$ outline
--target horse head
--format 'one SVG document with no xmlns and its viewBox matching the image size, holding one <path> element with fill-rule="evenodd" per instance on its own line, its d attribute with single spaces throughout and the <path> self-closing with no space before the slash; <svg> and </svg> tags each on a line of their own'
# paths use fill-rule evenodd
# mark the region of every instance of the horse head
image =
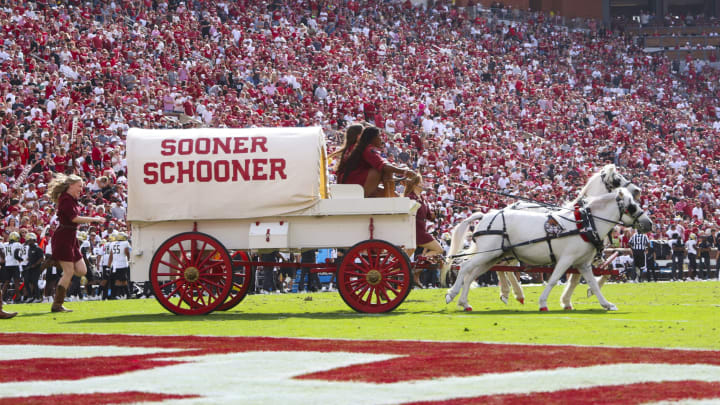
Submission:
<svg viewBox="0 0 720 405">
<path fill-rule="evenodd" d="M 618 173 L 614 164 L 609 164 L 604 166 L 600 174 L 602 180 L 608 192 L 612 192 L 614 190 L 622 187 L 627 189 L 632 195 L 634 199 L 639 199 L 641 191 L 640 187 L 639 187 L 623 176 L 622 174 Z"/>
<path fill-rule="evenodd" d="M 630 189 L 622 187 L 616 190 L 616 199 L 621 216 L 620 220 L 625 226 L 629 226 L 635 228 L 641 233 L 647 233 L 653 229 L 653 222 L 646 213 L 635 200 Z"/>
</svg>

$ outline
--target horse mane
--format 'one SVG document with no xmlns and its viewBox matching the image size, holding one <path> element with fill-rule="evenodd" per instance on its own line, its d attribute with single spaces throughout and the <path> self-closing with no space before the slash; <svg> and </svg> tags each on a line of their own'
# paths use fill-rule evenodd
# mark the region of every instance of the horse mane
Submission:
<svg viewBox="0 0 720 405">
<path fill-rule="evenodd" d="M 588 197 L 587 201 L 587 205 L 593 205 L 600 202 L 604 202 L 606 200 L 615 199 L 619 190 L 627 190 L 624 188 L 619 188 L 609 193 L 603 194 L 593 197 Z"/>
<path fill-rule="evenodd" d="M 587 196 L 587 192 L 591 183 L 598 177 L 600 177 L 605 170 L 608 175 L 612 175 L 616 172 L 616 168 L 614 164 L 606 164 L 602 169 L 591 176 L 583 187 L 580 191 L 577 197 L 568 203 L 570 206 L 577 204 L 583 198 Z"/>
</svg>

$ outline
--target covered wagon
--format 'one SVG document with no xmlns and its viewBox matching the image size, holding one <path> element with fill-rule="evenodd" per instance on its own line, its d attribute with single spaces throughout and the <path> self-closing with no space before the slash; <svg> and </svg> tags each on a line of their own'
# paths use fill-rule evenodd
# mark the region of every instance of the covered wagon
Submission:
<svg viewBox="0 0 720 405">
<path fill-rule="evenodd" d="M 128 214 L 132 238 L 131 276 L 134 281 L 149 281 L 158 300 L 169 311 L 179 314 L 205 314 L 217 309 L 226 310 L 238 304 L 248 292 L 256 266 L 266 264 L 252 259 L 256 254 L 270 251 L 299 252 L 306 249 L 335 248 L 347 249 L 337 269 L 338 288 L 343 299 L 355 310 L 363 312 L 386 312 L 394 309 L 405 299 L 411 286 L 410 263 L 402 248 L 415 248 L 415 215 L 417 203 L 407 198 L 364 198 L 361 186 L 329 184 L 324 132 L 320 127 L 303 128 L 275 128 L 158 130 L 130 129 L 127 142 L 127 158 L 129 177 Z M 335 264 L 326 264 L 327 271 L 336 271 Z M 302 266 L 295 263 L 284 263 L 290 266 Z"/>
</svg>

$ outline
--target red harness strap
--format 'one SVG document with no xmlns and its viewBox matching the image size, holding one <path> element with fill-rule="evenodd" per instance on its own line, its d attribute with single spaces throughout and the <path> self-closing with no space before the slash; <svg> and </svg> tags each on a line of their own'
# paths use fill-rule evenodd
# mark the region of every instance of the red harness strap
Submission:
<svg viewBox="0 0 720 405">
<path fill-rule="evenodd" d="M 574 216 L 575 216 L 577 229 L 581 231 L 583 230 L 583 222 L 582 215 L 580 211 L 580 207 L 579 205 L 575 205 Z M 584 232 L 580 232 L 580 236 L 585 242 L 592 243 Z"/>
</svg>

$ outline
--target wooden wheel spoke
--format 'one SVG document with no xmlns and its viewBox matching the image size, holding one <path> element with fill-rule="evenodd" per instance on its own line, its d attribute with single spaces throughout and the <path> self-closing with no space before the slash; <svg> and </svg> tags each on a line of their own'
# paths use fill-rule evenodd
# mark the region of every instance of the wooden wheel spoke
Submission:
<svg viewBox="0 0 720 405">
<path fill-rule="evenodd" d="M 399 266 L 399 261 L 398 259 L 394 259 L 389 263 L 387 263 L 380 268 L 380 271 L 384 274 L 389 274 L 388 271 L 393 269 L 397 269 Z"/>
<path fill-rule="evenodd" d="M 208 271 L 220 265 L 226 264 L 222 261 L 218 261 L 205 267 L 201 269 L 200 274 L 201 275 L 217 275 L 220 273 L 215 273 Z"/>
<path fill-rule="evenodd" d="M 388 302 L 391 300 L 382 284 L 379 284 L 375 290 L 376 296 L 379 302 L 383 301 L 384 302 Z"/>
<path fill-rule="evenodd" d="M 198 268 L 202 268 L 208 260 L 214 256 L 219 251 L 216 249 L 214 249 L 212 253 L 205 257 L 196 267 Z M 201 256 L 200 256 L 198 257 L 203 257 Z"/>
<path fill-rule="evenodd" d="M 200 282 L 209 284 L 221 290 L 225 287 L 223 286 L 225 285 L 211 281 L 208 279 L 204 277 L 200 279 Z"/>
<path fill-rule="evenodd" d="M 172 297 L 174 295 L 175 295 L 182 285 L 182 284 L 178 285 L 177 285 L 174 290 L 173 290 L 168 294 L 164 296 L 168 297 Z M 180 280 L 177 280 L 170 282 L 160 287 L 161 290 L 166 286 L 170 285 L 174 283 L 178 283 L 176 282 Z"/>
<path fill-rule="evenodd" d="M 350 288 L 352 288 L 358 285 L 362 284 L 366 284 L 366 280 L 363 278 L 357 278 L 359 279 L 347 280 L 345 281 L 345 285 L 349 287 Z"/>
<path fill-rule="evenodd" d="M 368 272 L 361 272 L 351 271 L 353 272 L 348 271 L 344 273 L 346 276 L 353 277 L 351 276 L 360 277 L 365 277 L 367 273 Z"/>
<path fill-rule="evenodd" d="M 387 278 L 397 276 L 401 276 L 403 275 L 403 271 L 401 269 L 397 269 L 399 270 L 395 270 L 387 273 L 382 274 Z"/>
<path fill-rule="evenodd" d="M 158 273 L 155 275 L 161 277 L 168 276 L 172 276 L 179 277 L 183 276 L 183 273 L 181 272 L 178 272 L 174 273 Z"/>
<path fill-rule="evenodd" d="M 184 263 L 192 262 L 192 253 L 189 261 L 187 258 L 187 253 L 182 245 L 182 243 L 181 241 L 178 245 L 180 249 L 180 252 L 184 260 Z"/>
<path fill-rule="evenodd" d="M 196 267 L 200 267 L 197 263 L 202 257 L 202 252 L 204 252 L 206 247 L 208 243 L 205 239 L 205 241 L 203 241 L 203 247 L 200 249 L 195 251 L 200 253 L 196 255 L 194 251 L 193 253 L 192 262 Z M 193 256 L 197 255 L 197 259 Z M 195 246 L 194 242 L 193 245 L 194 246 Z"/>
<path fill-rule="evenodd" d="M 370 268 L 371 266 L 371 264 L 367 258 L 359 254 L 359 251 L 358 254 L 356 256 L 361 262 L 361 264 L 365 265 L 365 268 Z M 357 266 L 358 265 L 353 259 L 353 264 Z"/>
<path fill-rule="evenodd" d="M 162 260 L 160 260 L 159 263 L 174 269 L 182 272 L 183 270 L 181 267 L 177 266 Z"/>
<path fill-rule="evenodd" d="M 203 290 L 206 291 L 211 295 L 213 294 L 210 291 L 206 290 L 204 286 L 202 284 L 198 283 L 197 287 L 198 295 L 198 301 L 203 305 L 207 305 L 204 295 L 202 294 Z"/>
<path fill-rule="evenodd" d="M 186 266 L 186 261 L 183 255 L 183 260 L 182 260 L 177 256 L 173 250 L 169 249 L 166 251 L 177 261 L 178 265 L 182 266 Z M 178 270 L 181 270 L 179 267 Z"/>
<path fill-rule="evenodd" d="M 389 281 L 390 280 L 383 280 L 383 282 L 382 284 L 385 291 L 389 290 L 393 292 L 396 296 L 400 294 L 400 290 L 397 289 L 393 286 L 391 284 Z"/>
<path fill-rule="evenodd" d="M 368 284 L 364 284 L 359 288 L 355 289 L 352 291 L 356 298 L 363 300 L 365 295 L 370 287 Z"/>
</svg>

